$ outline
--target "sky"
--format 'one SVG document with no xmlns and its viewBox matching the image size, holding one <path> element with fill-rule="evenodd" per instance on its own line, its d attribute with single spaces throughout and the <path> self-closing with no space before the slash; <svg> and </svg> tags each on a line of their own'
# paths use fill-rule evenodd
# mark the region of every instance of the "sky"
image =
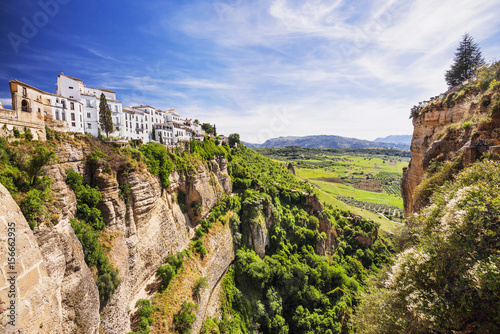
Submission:
<svg viewBox="0 0 500 334">
<path fill-rule="evenodd" d="M 317 0 L 178 0 L 119 0 L 18 0 L 4 1 L 0 14 L 1 39 L 0 44 L 0 101 L 7 107 L 11 105 L 8 81 L 16 79 L 48 92 L 55 92 L 57 75 L 61 73 L 82 79 L 86 86 L 113 89 L 124 106 L 144 104 L 164 110 L 174 108 L 185 117 L 216 124 L 219 134 L 239 133 L 243 141 L 261 143 L 267 139 L 281 136 L 336 135 L 371 140 L 389 135 L 411 134 L 413 129 L 409 115 L 411 106 L 447 90 L 444 73 L 451 66 L 456 49 L 464 33 L 468 32 L 474 37 L 487 61 L 497 60 L 500 53 L 500 1 L 442 0 L 361 0 L 357 1 Z"/>
</svg>

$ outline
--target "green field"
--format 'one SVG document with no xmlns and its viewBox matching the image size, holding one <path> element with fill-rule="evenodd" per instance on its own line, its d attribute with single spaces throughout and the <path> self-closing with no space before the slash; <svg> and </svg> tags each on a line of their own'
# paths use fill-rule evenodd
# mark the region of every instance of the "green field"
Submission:
<svg viewBox="0 0 500 334">
<path fill-rule="evenodd" d="M 403 221 L 403 204 L 399 184 L 403 167 L 407 166 L 410 158 L 409 151 L 380 149 L 350 149 L 346 150 L 338 149 L 311 149 L 295 147 L 287 147 L 285 148 L 257 149 L 258 152 L 275 160 L 293 164 L 298 177 L 311 183 L 317 188 L 318 195 L 323 202 L 328 203 L 339 209 L 347 210 L 371 219 L 380 223 L 383 229 L 390 230 L 394 229 L 395 221 L 399 222 Z M 386 219 L 384 215 L 391 219 Z"/>
</svg>

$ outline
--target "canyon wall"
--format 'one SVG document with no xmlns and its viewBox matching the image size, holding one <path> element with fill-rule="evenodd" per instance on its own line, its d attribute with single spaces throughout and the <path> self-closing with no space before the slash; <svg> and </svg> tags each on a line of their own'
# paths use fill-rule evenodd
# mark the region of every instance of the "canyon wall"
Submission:
<svg viewBox="0 0 500 334">
<path fill-rule="evenodd" d="M 6 312 L 0 316 L 0 331 L 34 333 L 111 333 L 107 326 L 117 332 L 124 333 L 131 331 L 131 322 L 137 300 L 151 298 L 159 284 L 154 273 L 167 255 L 174 254 L 186 248 L 194 234 L 197 219 L 204 217 L 224 194 L 231 192 L 232 184 L 227 172 L 227 160 L 221 157 L 214 158 L 205 164 L 199 164 L 195 170 L 173 172 L 170 177 L 171 184 L 167 190 L 162 190 L 159 180 L 144 169 L 118 175 L 100 162 L 90 174 L 85 161 L 86 157 L 92 150 L 86 142 L 81 140 L 70 140 L 56 147 L 57 162 L 45 168 L 46 173 L 52 181 L 53 202 L 49 204 L 52 214 L 51 223 L 42 224 L 31 230 L 18 207 L 6 189 L 0 185 L 0 236 L 7 236 L 8 222 L 15 221 L 18 240 L 18 263 L 16 304 L 17 308 L 17 327 L 7 326 Z M 69 167 L 83 175 L 86 181 L 93 180 L 99 187 L 103 196 L 100 206 L 106 225 L 101 237 L 112 265 L 117 268 L 121 283 L 105 306 L 100 310 L 99 295 L 95 280 L 96 274 L 91 271 L 85 262 L 82 247 L 71 226 L 70 219 L 76 214 L 76 199 L 74 193 L 65 183 L 66 171 Z M 210 278 L 210 286 L 199 310 L 200 315 L 205 314 L 215 287 L 234 258 L 231 233 L 214 238 L 210 247 L 218 250 L 218 257 L 206 268 L 202 268 Z M 6 309 L 8 305 L 8 268 L 0 266 L 0 308 Z M 129 184 L 131 193 L 127 203 L 120 194 L 119 184 Z M 183 213 L 176 197 L 180 191 L 185 192 L 187 213 Z M 195 212 L 191 205 L 195 200 L 201 212 Z M 2 258 L 7 258 L 6 247 L 1 246 Z M 6 245 L 8 241 L 3 238 L 0 242 Z M 230 254 L 223 258 L 219 252 Z"/>
<path fill-rule="evenodd" d="M 424 179 L 426 171 L 433 162 L 454 161 L 458 156 L 462 156 L 462 167 L 467 167 L 480 157 L 484 152 L 496 153 L 500 144 L 500 132 L 498 115 L 490 115 L 489 107 L 480 101 L 485 98 L 479 92 L 472 90 L 469 94 L 465 94 L 461 99 L 450 102 L 450 95 L 455 93 L 456 89 L 451 91 L 441 100 L 425 106 L 419 114 L 413 117 L 414 131 L 411 146 L 412 157 L 408 167 L 403 170 L 403 176 L 401 182 L 401 188 L 404 204 L 405 214 L 418 212 L 420 208 L 414 197 L 416 188 Z"/>
</svg>

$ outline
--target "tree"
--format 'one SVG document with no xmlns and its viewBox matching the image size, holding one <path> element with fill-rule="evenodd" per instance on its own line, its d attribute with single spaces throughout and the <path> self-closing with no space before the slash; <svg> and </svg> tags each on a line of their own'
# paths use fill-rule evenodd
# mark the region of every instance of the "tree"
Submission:
<svg viewBox="0 0 500 334">
<path fill-rule="evenodd" d="M 156 141 L 156 134 L 155 127 L 153 124 L 152 131 L 152 140 L 155 141 Z"/>
<path fill-rule="evenodd" d="M 235 133 L 229 135 L 228 139 L 230 147 L 235 147 L 240 144 L 240 138 L 239 134 Z"/>
<path fill-rule="evenodd" d="M 455 54 L 454 62 L 450 69 L 445 74 L 445 79 L 449 86 L 455 86 L 470 78 L 474 75 L 474 71 L 482 64 L 484 63 L 479 46 L 474 41 L 473 37 L 466 33 L 463 38 Z"/>
<path fill-rule="evenodd" d="M 109 135 L 109 133 L 113 131 L 113 124 L 111 112 L 105 96 L 102 92 L 100 97 L 99 112 L 99 123 L 101 130 L 105 132 L 107 138 Z"/>
<path fill-rule="evenodd" d="M 209 123 L 203 123 L 201 126 L 204 131 L 208 134 L 212 134 L 216 135 L 214 133 L 214 129 L 215 125 L 213 126 Z"/>
</svg>

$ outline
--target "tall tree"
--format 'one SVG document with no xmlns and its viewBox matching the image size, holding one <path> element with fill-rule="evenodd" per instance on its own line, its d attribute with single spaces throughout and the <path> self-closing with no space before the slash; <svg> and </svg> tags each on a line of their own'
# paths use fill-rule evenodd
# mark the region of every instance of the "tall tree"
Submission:
<svg viewBox="0 0 500 334">
<path fill-rule="evenodd" d="M 99 123 L 101 130 L 105 132 L 107 138 L 109 135 L 109 133 L 113 132 L 113 124 L 111 111 L 107 102 L 107 100 L 104 94 L 105 93 L 101 93 L 100 99 L 99 110 Z"/>
<path fill-rule="evenodd" d="M 455 54 L 454 62 L 449 70 L 445 74 L 445 79 L 449 86 L 455 86 L 470 78 L 474 75 L 474 71 L 481 65 L 484 63 L 479 46 L 474 41 L 473 37 L 466 33 L 463 38 Z"/>
</svg>

